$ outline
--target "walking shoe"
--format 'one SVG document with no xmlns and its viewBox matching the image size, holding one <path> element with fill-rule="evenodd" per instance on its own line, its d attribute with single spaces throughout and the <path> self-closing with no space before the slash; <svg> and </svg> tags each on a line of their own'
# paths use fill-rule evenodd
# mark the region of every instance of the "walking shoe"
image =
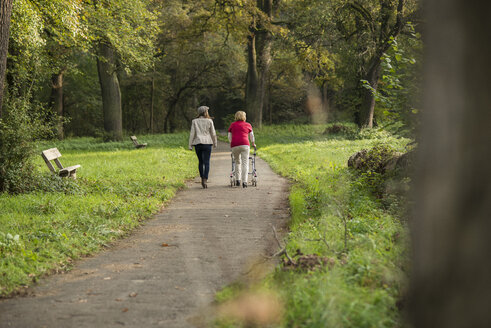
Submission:
<svg viewBox="0 0 491 328">
<path fill-rule="evenodd" d="M 244 182 L 242 185 L 243 188 L 247 188 L 247 183 Z"/>
<path fill-rule="evenodd" d="M 236 186 L 240 186 L 240 180 L 236 180 Z"/>
<path fill-rule="evenodd" d="M 202 187 L 206 189 L 207 187 L 207 179 L 203 178 L 201 180 Z"/>
</svg>

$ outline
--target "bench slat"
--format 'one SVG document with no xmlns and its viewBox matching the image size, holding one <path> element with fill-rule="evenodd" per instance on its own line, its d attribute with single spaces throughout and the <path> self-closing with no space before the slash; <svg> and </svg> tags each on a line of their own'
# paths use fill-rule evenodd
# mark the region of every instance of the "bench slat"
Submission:
<svg viewBox="0 0 491 328">
<path fill-rule="evenodd" d="M 56 148 L 53 148 L 46 150 L 42 152 L 43 156 L 44 157 L 49 161 L 53 160 L 62 156 L 58 149 Z"/>
<path fill-rule="evenodd" d="M 61 170 L 60 171 L 64 170 L 71 171 L 75 170 L 81 167 L 81 165 L 76 165 L 72 166 L 64 168 Z"/>
<path fill-rule="evenodd" d="M 76 177 L 76 169 L 82 166 L 78 165 L 75 165 L 65 168 L 61 169 L 58 173 L 58 175 L 62 177 L 66 177 L 70 176 L 74 178 Z"/>
<path fill-rule="evenodd" d="M 54 161 L 58 168 L 59 169 L 63 169 L 63 165 L 61 163 L 58 158 L 56 158 L 52 161 Z"/>
</svg>

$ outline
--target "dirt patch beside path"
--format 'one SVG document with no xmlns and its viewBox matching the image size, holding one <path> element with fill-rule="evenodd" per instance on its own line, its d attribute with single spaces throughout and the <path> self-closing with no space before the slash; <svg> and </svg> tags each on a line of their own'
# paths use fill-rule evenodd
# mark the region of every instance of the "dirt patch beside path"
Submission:
<svg viewBox="0 0 491 328">
<path fill-rule="evenodd" d="M 94 257 L 79 261 L 71 272 L 53 276 L 43 280 L 24 297 L 17 297 L 0 301 L 0 327 L 176 327 L 188 327 L 201 326 L 203 321 L 199 319 L 212 301 L 216 291 L 235 280 L 246 279 L 251 266 L 277 250 L 270 224 L 283 231 L 289 217 L 288 208 L 288 185 L 286 180 L 273 173 L 267 164 L 258 158 L 256 162 L 259 178 L 258 187 L 234 188 L 229 187 L 230 153 L 227 145 L 222 143 L 212 154 L 210 177 L 207 189 L 202 189 L 197 180 L 190 183 L 188 188 L 178 193 L 173 201 L 162 211 L 126 239 L 118 241 L 110 248 Z"/>
</svg>

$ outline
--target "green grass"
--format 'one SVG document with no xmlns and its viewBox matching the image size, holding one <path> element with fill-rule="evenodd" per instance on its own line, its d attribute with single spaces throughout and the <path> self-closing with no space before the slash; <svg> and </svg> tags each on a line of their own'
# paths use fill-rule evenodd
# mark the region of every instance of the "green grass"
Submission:
<svg viewBox="0 0 491 328">
<path fill-rule="evenodd" d="M 76 138 L 63 141 L 46 141 L 38 144 L 39 150 L 56 147 L 62 152 L 61 162 L 66 166 L 77 164 L 83 165 L 77 172 L 77 181 L 56 179 L 49 175 L 48 170 L 40 155 L 36 160 L 37 169 L 45 175 L 45 189 L 53 191 L 14 195 L 0 194 L 0 295 L 4 296 L 29 285 L 39 277 L 55 270 L 66 270 L 72 260 L 94 252 L 112 240 L 124 235 L 156 211 L 175 194 L 176 190 L 183 187 L 185 180 L 195 176 L 194 154 L 186 149 L 188 134 L 182 134 L 140 136 L 141 142 L 146 142 L 150 145 L 144 149 L 134 149 L 130 141 L 105 143 L 93 138 Z"/>
<path fill-rule="evenodd" d="M 281 327 L 399 327 L 405 325 L 397 306 L 398 302 L 403 299 L 407 284 L 408 266 L 408 231 L 397 211 L 390 211 L 383 200 L 374 196 L 365 176 L 352 173 L 347 167 L 347 159 L 354 153 L 364 148 L 368 149 L 379 143 L 386 143 L 401 151 L 410 140 L 392 137 L 382 131 L 364 132 L 358 137 L 323 134 L 327 126 L 274 126 L 255 131 L 260 156 L 268 162 L 274 170 L 292 181 L 290 196 L 291 220 L 288 234 L 285 239 L 287 252 L 292 256 L 299 250 L 304 254 L 315 254 L 329 258 L 333 264 L 317 271 L 278 269 L 260 285 L 278 293 L 285 304 L 285 316 Z M 226 298 L 219 294 L 217 300 L 222 300 L 232 297 L 226 288 Z M 218 326 L 228 326 L 219 321 Z"/>
</svg>

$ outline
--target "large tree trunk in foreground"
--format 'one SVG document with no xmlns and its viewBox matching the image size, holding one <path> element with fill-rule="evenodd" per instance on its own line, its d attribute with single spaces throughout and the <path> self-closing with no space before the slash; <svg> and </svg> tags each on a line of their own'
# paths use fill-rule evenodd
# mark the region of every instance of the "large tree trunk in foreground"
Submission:
<svg viewBox="0 0 491 328">
<path fill-rule="evenodd" d="M 119 82 L 116 70 L 116 60 L 114 52 L 110 45 L 101 42 L 99 55 L 103 58 L 97 59 L 97 64 L 101 89 L 103 106 L 104 122 L 104 128 L 107 133 L 109 133 L 114 140 L 122 140 L 122 115 L 121 98 Z"/>
<path fill-rule="evenodd" d="M 416 207 L 412 229 L 414 256 L 414 269 L 412 274 L 411 315 L 414 327 L 420 328 L 489 327 L 491 322 L 490 300 L 491 296 L 491 236 L 491 171 L 488 166 L 491 156 L 491 93 L 489 89 L 491 66 L 487 64 L 491 55 L 491 37 L 490 2 L 474 2 L 471 6 L 467 0 L 430 0 L 426 2 L 426 27 L 425 94 L 420 150 L 420 161 L 417 172 L 416 195 Z"/>
<path fill-rule="evenodd" d="M 0 119 L 2 116 L 2 107 L 3 99 L 4 83 L 6 68 L 8 49 L 10 26 L 10 22 L 12 10 L 13 0 L 1 0 L 0 9 Z"/>
<path fill-rule="evenodd" d="M 63 139 L 64 137 L 63 121 L 62 119 L 64 115 L 63 104 L 63 72 L 52 75 L 52 85 L 51 100 L 53 112 L 57 114 L 61 120 L 58 124 L 57 129 L 57 135 L 59 139 Z"/>
</svg>

